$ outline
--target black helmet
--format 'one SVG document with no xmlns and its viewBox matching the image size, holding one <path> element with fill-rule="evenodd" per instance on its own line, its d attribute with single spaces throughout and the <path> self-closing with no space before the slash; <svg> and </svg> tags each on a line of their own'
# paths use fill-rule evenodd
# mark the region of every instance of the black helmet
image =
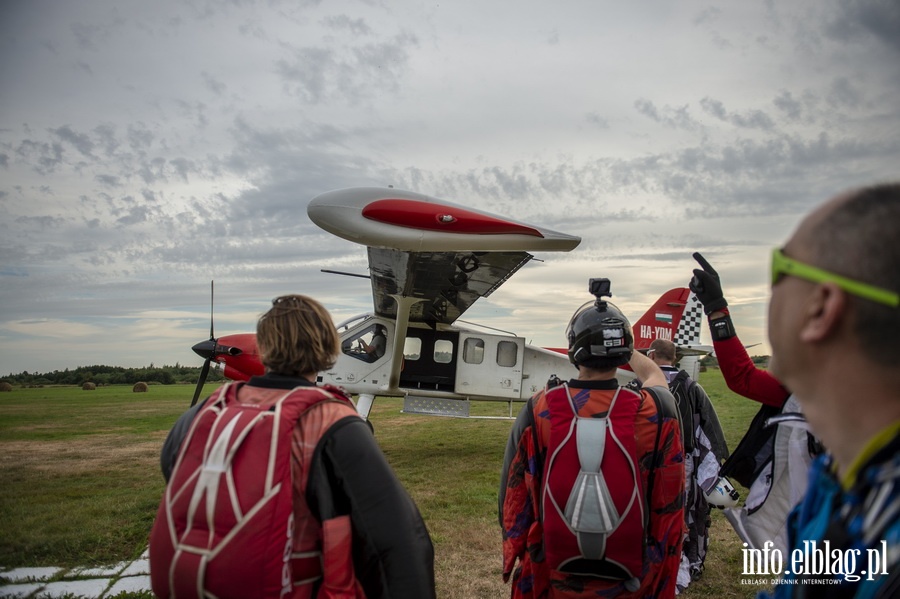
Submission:
<svg viewBox="0 0 900 599">
<path fill-rule="evenodd" d="M 634 339 L 632 328 L 627 319 L 615 305 L 599 298 L 595 301 L 586 303 L 575 312 L 566 330 L 569 360 L 575 365 L 604 370 L 620 366 L 629 362 L 633 353 Z"/>
</svg>

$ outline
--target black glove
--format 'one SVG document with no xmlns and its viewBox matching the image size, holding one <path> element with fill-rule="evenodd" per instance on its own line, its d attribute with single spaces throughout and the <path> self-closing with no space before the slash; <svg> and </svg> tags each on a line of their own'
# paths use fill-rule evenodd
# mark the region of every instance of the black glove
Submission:
<svg viewBox="0 0 900 599">
<path fill-rule="evenodd" d="M 712 267 L 703 257 L 699 252 L 694 252 L 693 256 L 703 269 L 693 269 L 693 276 L 689 284 L 690 290 L 696 294 L 699 300 L 703 305 L 704 311 L 707 315 L 725 308 L 728 304 L 724 298 L 718 273 Z"/>
</svg>

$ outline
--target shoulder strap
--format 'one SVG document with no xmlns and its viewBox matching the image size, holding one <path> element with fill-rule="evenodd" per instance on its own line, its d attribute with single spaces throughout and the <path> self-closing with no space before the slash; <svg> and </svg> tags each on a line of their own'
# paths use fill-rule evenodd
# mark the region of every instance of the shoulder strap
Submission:
<svg viewBox="0 0 900 599">
<path fill-rule="evenodd" d="M 552 390 L 562 387 L 565 393 L 568 395 L 568 387 L 566 383 L 562 381 L 554 375 L 548 382 L 543 391 L 529 398 L 526 404 L 527 422 L 531 429 L 532 441 L 535 452 L 533 457 L 536 466 L 535 471 L 539 476 L 536 484 L 538 489 L 542 489 L 543 481 L 545 475 L 543 457 L 542 458 L 540 436 L 538 432 L 534 413 L 536 397 L 545 397 Z M 537 501 L 537 505 L 539 521 L 543 521 L 543 506 L 541 501 Z"/>
<path fill-rule="evenodd" d="M 652 511 L 652 501 L 656 470 L 659 465 L 659 459 L 660 453 L 659 448 L 662 435 L 663 423 L 664 419 L 678 418 L 678 410 L 674 402 L 667 401 L 668 398 L 660 397 L 652 387 L 644 388 L 652 398 L 655 404 L 657 412 L 657 429 L 652 458 L 648 475 L 648 485 L 646 497 L 647 508 L 646 513 L 645 531 L 649 534 L 650 527 L 649 524 L 650 515 Z"/>
<path fill-rule="evenodd" d="M 680 370 L 669 386 L 670 390 L 676 399 L 676 404 L 679 414 L 678 418 L 681 424 L 682 436 L 682 444 L 687 454 L 693 453 L 694 447 L 694 437 L 693 420 L 694 408 L 691 396 L 691 392 L 696 383 L 685 370 Z"/>
</svg>

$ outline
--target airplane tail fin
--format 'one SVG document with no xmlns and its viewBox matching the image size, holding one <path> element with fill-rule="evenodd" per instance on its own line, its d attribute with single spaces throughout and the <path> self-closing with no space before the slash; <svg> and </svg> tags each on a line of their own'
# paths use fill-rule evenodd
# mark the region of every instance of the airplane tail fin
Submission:
<svg viewBox="0 0 900 599">
<path fill-rule="evenodd" d="M 703 316 L 702 306 L 696 296 L 687 287 L 671 289 L 662 295 L 633 326 L 636 350 L 646 350 L 654 339 L 660 338 L 670 340 L 680 349 L 696 346 L 700 346 L 700 333 Z"/>
</svg>

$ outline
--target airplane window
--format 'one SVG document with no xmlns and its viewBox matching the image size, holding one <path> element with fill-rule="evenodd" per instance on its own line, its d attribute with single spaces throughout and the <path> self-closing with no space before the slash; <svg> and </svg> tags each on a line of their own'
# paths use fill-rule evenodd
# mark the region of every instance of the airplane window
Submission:
<svg viewBox="0 0 900 599">
<path fill-rule="evenodd" d="M 497 365 L 505 367 L 512 367 L 516 365 L 517 361 L 517 347 L 516 343 L 507 341 L 501 341 L 498 343 L 497 354 Z"/>
<path fill-rule="evenodd" d="M 450 363 L 453 358 L 453 343 L 448 340 L 439 340 L 435 342 L 434 351 L 434 362 L 439 363 Z"/>
<path fill-rule="evenodd" d="M 365 329 L 359 333 L 349 338 L 342 341 L 342 352 L 347 355 L 366 362 L 374 362 L 383 357 L 386 351 L 387 337 L 387 330 L 383 325 L 375 324 Z"/>
<path fill-rule="evenodd" d="M 420 338 L 414 337 L 409 337 L 405 339 L 404 350 L 404 358 L 407 360 L 419 360 L 421 353 L 421 348 L 422 342 Z"/>
<path fill-rule="evenodd" d="M 467 338 L 465 341 L 463 351 L 463 359 L 466 363 L 473 364 L 480 364 L 483 362 L 484 354 L 484 342 L 482 339 L 472 338 Z"/>
</svg>

